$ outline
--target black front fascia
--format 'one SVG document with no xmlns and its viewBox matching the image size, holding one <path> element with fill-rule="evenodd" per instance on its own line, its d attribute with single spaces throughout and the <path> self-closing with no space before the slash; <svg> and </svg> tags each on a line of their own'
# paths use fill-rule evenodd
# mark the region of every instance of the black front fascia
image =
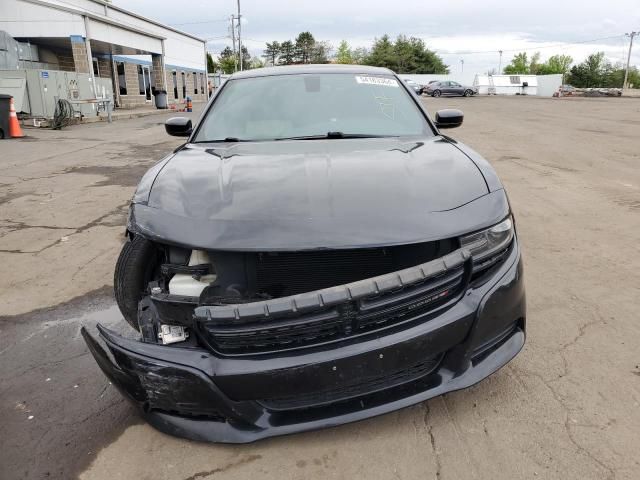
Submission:
<svg viewBox="0 0 640 480">
<path fill-rule="evenodd" d="M 472 385 L 494 372 L 514 357 L 524 344 L 525 314 L 524 288 L 519 250 L 516 241 L 508 257 L 489 280 L 476 287 L 471 287 L 455 305 L 426 322 L 347 345 L 333 345 L 329 348 L 257 357 L 225 357 L 200 348 L 179 348 L 145 343 L 123 338 L 103 328 L 98 327 L 107 351 L 83 329 L 83 336 L 102 370 L 123 393 L 139 407 L 147 420 L 162 431 L 191 439 L 222 442 L 243 443 L 266 437 L 336 425 L 374 416 L 414 404 L 440 394 Z M 373 382 L 374 391 L 328 404 L 317 400 L 317 392 L 355 392 L 354 380 L 359 378 Z M 398 374 L 410 378 L 419 362 L 437 361 L 437 367 L 424 377 L 398 383 Z M 316 405 L 301 409 L 291 404 L 291 391 Z M 389 379 L 388 388 L 380 389 L 378 382 L 383 376 Z"/>
</svg>

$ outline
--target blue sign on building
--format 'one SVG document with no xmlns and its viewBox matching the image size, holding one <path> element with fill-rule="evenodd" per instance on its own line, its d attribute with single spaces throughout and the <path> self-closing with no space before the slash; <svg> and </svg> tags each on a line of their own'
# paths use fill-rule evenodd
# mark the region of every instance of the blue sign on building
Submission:
<svg viewBox="0 0 640 480">
<path fill-rule="evenodd" d="M 41 77 L 44 78 L 49 78 L 49 72 L 47 71 L 42 71 L 41 73 Z"/>
</svg>

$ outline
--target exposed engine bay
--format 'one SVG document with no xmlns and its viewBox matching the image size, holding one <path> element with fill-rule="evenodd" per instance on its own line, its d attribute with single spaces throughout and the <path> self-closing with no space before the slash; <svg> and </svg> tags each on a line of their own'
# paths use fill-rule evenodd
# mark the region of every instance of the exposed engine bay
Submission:
<svg viewBox="0 0 640 480">
<path fill-rule="evenodd" d="M 150 255 L 148 261 L 154 263 L 153 272 L 143 291 L 139 301 L 136 321 L 145 342 L 168 344 L 197 345 L 197 338 L 192 333 L 195 307 L 206 305 L 210 306 L 256 302 L 295 295 L 366 279 L 408 268 L 446 255 L 459 246 L 457 239 L 407 245 L 375 248 L 281 252 L 236 252 L 193 250 L 154 243 L 155 255 Z"/>
</svg>

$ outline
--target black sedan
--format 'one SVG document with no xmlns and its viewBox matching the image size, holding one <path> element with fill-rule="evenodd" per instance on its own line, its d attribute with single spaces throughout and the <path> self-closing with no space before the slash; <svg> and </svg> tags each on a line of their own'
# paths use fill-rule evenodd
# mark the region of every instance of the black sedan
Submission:
<svg viewBox="0 0 640 480">
<path fill-rule="evenodd" d="M 478 94 L 478 88 L 471 86 L 466 86 L 454 81 L 437 81 L 429 84 L 425 89 L 425 93 L 434 97 L 439 97 L 443 95 L 451 95 L 464 96 L 466 97 Z"/>
<path fill-rule="evenodd" d="M 85 329 L 81 332 L 100 368 L 151 424 L 164 432 L 196 440 L 238 443 L 350 422 L 389 412 L 479 382 L 514 358 L 525 344 L 525 297 L 521 257 L 514 219 L 505 190 L 489 163 L 468 147 L 442 134 L 440 130 L 460 126 L 464 118 L 459 110 L 442 110 L 432 119 L 408 86 L 390 70 L 363 66 L 304 66 L 255 69 L 235 74 L 219 89 L 194 127 L 188 118 L 172 118 L 165 123 L 168 134 L 186 137 L 186 143 L 151 168 L 141 180 L 130 207 L 124 245 L 115 270 L 115 295 L 124 319 L 139 332 L 139 338 L 124 337 L 98 324 L 98 340 Z"/>
<path fill-rule="evenodd" d="M 421 95 L 424 91 L 424 86 L 423 86 L 412 80 L 408 79 L 404 79 L 405 83 L 416 92 L 417 95 Z"/>
</svg>

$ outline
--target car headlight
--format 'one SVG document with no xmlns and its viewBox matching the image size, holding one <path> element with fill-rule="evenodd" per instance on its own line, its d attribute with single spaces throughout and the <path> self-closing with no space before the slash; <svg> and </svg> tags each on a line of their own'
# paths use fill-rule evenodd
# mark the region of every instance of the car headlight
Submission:
<svg viewBox="0 0 640 480">
<path fill-rule="evenodd" d="M 513 222 L 511 216 L 501 222 L 489 228 L 460 238 L 461 247 L 469 250 L 473 258 L 474 266 L 474 270 L 483 269 L 495 263 L 501 259 L 503 255 L 497 255 L 503 253 L 510 244 L 513 238 L 514 234 Z"/>
</svg>

